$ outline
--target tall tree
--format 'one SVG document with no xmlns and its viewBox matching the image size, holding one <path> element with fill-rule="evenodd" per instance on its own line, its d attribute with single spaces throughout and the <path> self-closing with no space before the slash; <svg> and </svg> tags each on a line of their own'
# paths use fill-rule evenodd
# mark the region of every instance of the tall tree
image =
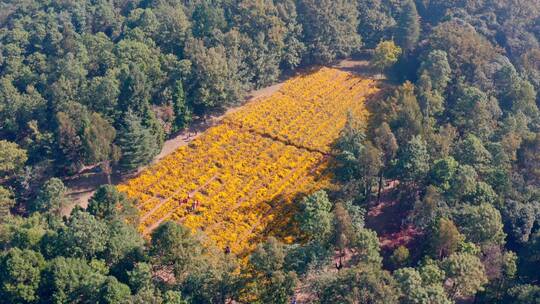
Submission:
<svg viewBox="0 0 540 304">
<path fill-rule="evenodd" d="M 425 118 L 428 118 L 440 115 L 445 108 L 444 94 L 449 81 L 450 81 L 451 71 L 446 52 L 439 50 L 434 50 L 429 53 L 424 61 L 422 61 L 419 71 L 418 90 L 419 90 L 420 104 Z"/>
<path fill-rule="evenodd" d="M 192 233 L 190 229 L 184 226 L 171 222 L 166 222 L 158 227 L 152 234 L 152 240 L 150 248 L 150 256 L 156 268 L 168 273 L 172 273 L 176 279 L 178 283 L 182 283 L 189 277 L 192 272 L 197 271 L 199 265 L 198 261 L 203 257 L 203 246 L 200 239 Z"/>
<path fill-rule="evenodd" d="M 185 49 L 186 56 L 192 63 L 191 77 L 185 88 L 191 94 L 188 94 L 188 103 L 194 106 L 194 113 L 201 114 L 210 109 L 223 108 L 234 104 L 242 100 L 249 85 L 245 80 L 244 76 L 241 72 L 241 58 L 229 54 L 227 49 L 222 45 L 207 47 L 203 40 L 193 39 L 189 39 Z"/>
<path fill-rule="evenodd" d="M 285 262 L 286 250 L 284 245 L 280 243 L 274 238 L 270 237 L 266 242 L 258 246 L 256 250 L 250 255 L 250 264 L 253 269 L 255 275 L 254 280 L 257 287 L 256 292 L 259 301 L 266 303 L 286 304 L 290 302 L 290 298 L 293 296 L 298 279 L 295 272 L 285 270 Z"/>
<path fill-rule="evenodd" d="M 303 198 L 300 203 L 301 209 L 300 213 L 298 214 L 298 218 L 300 229 L 311 239 L 322 241 L 326 240 L 330 235 L 332 227 L 332 214 L 331 212 L 332 204 L 329 200 L 326 192 L 321 190 Z"/>
<path fill-rule="evenodd" d="M 362 265 L 357 267 L 341 271 L 336 275 L 332 275 L 322 282 L 318 282 L 314 288 L 321 303 L 371 303 L 375 304 L 394 303 L 398 303 L 398 292 L 393 279 L 388 272 L 373 266 L 366 266 Z"/>
<path fill-rule="evenodd" d="M 399 58 L 402 53 L 402 49 L 394 43 L 391 39 L 390 41 L 383 41 L 379 42 L 375 48 L 371 64 L 379 71 L 382 72 L 389 68 L 397 62 Z"/>
<path fill-rule="evenodd" d="M 485 245 L 490 243 L 500 245 L 504 243 L 505 234 L 503 230 L 503 224 L 501 218 L 500 212 L 492 206 L 488 204 L 482 204 L 478 206 L 466 206 L 459 211 L 456 221 L 461 229 L 467 240 L 478 244 Z"/>
<path fill-rule="evenodd" d="M 0 186 L 0 224 L 7 219 L 10 214 L 10 210 L 14 207 L 16 202 L 15 203 L 13 192 L 8 189 L 4 187 Z"/>
<path fill-rule="evenodd" d="M 500 114 L 500 110 L 495 100 L 489 97 L 486 93 L 475 87 L 462 84 L 458 88 L 458 97 L 453 106 L 451 112 L 455 126 L 459 129 L 461 133 L 472 133 L 481 139 L 487 139 L 493 132 L 496 125 L 496 121 Z"/>
<path fill-rule="evenodd" d="M 40 298 L 43 302 L 50 303 L 61 303 L 86 302 L 97 303 L 99 300 L 100 290 L 105 280 L 104 272 L 109 270 L 99 262 L 93 261 L 89 263 L 85 260 L 72 258 L 58 257 L 48 262 L 42 273 L 39 291 Z"/>
<path fill-rule="evenodd" d="M 107 248 L 107 243 L 109 239 L 108 228 L 106 223 L 96 218 L 92 215 L 83 211 L 75 210 L 64 227 L 59 230 L 56 238 L 50 239 L 50 246 L 54 246 L 54 254 L 69 257 L 91 259 L 96 258 L 104 252 Z"/>
<path fill-rule="evenodd" d="M 426 143 L 421 136 L 414 136 L 408 143 L 399 155 L 399 159 L 395 168 L 396 173 L 402 182 L 406 183 L 408 186 L 421 185 L 424 181 L 430 168 L 430 157 L 428 153 Z"/>
<path fill-rule="evenodd" d="M 22 250 L 18 248 L 13 248 L 0 254 L 0 280 L 0 295 L 5 303 L 35 303 L 40 299 L 37 291 L 40 281 L 41 272 L 45 266 L 45 261 L 43 257 L 40 253 L 30 250 Z"/>
<path fill-rule="evenodd" d="M 357 34 L 358 18 L 358 12 L 356 8 L 356 1 L 348 0 L 301 0 L 298 5 L 299 17 L 304 29 L 304 41 L 308 47 L 309 57 L 309 62 L 322 64 L 331 62 L 337 59 L 347 57 L 357 50 L 361 45 L 361 37 Z"/>
<path fill-rule="evenodd" d="M 187 103 L 183 85 L 181 80 L 177 80 L 174 88 L 173 95 L 173 105 L 175 117 L 174 124 L 174 130 L 181 130 L 187 128 L 192 118 L 192 113 L 190 107 Z"/>
<path fill-rule="evenodd" d="M 27 155 L 26 151 L 22 149 L 15 143 L 4 140 L 0 140 L 0 182 L 7 178 L 10 178 L 17 174 L 21 172 L 27 160 Z"/>
<path fill-rule="evenodd" d="M 392 15 L 392 4 L 381 0 L 358 0 L 359 22 L 358 31 L 366 45 L 367 48 L 373 48 L 382 40 L 386 40 L 391 34 L 392 27 L 395 26 L 396 21 Z"/>
<path fill-rule="evenodd" d="M 461 235 L 454 223 L 450 219 L 442 218 L 436 221 L 432 227 L 431 238 L 428 245 L 431 249 L 432 254 L 438 258 L 441 258 L 453 254 L 458 248 L 461 243 L 464 239 L 463 235 Z"/>
<path fill-rule="evenodd" d="M 422 127 L 423 117 L 421 111 L 415 92 L 415 87 L 412 83 L 407 81 L 396 89 L 391 97 L 387 101 L 389 108 L 387 115 L 388 121 L 395 135 L 399 145 L 403 145 L 412 139 L 413 136 L 420 134 Z"/>
<path fill-rule="evenodd" d="M 137 116 L 133 111 L 129 110 L 124 114 L 122 125 L 117 138 L 117 143 L 121 151 L 121 157 L 118 164 L 122 171 L 132 171 L 143 165 L 148 164 L 156 154 L 156 142 L 149 129 L 143 126 L 141 118 Z"/>
<path fill-rule="evenodd" d="M 452 303 L 447 296 L 441 282 L 438 284 L 431 284 L 423 280 L 422 275 L 419 271 L 413 268 L 402 268 L 397 270 L 394 274 L 397 284 L 400 289 L 402 294 L 400 303 L 410 304 L 408 303 L 425 304 L 448 304 Z"/>
<path fill-rule="evenodd" d="M 406 51 L 410 51 L 414 49 L 419 39 L 420 33 L 420 19 L 417 10 L 415 2 L 412 0 L 406 0 L 402 5 L 400 15 L 398 20 L 396 38 L 399 45 Z"/>
<path fill-rule="evenodd" d="M 377 199 L 380 200 L 381 193 L 383 186 L 383 179 L 388 172 L 391 166 L 391 162 L 394 158 L 399 148 L 395 137 L 387 122 L 382 122 L 382 124 L 374 130 L 373 141 L 375 145 L 382 153 L 382 158 L 383 166 L 379 172 L 379 179 L 377 195 Z"/>
<path fill-rule="evenodd" d="M 446 274 L 447 278 L 446 288 L 451 299 L 455 300 L 459 298 L 471 296 L 475 294 L 476 292 L 484 290 L 484 286 L 488 281 L 486 276 L 484 267 L 479 258 L 471 254 L 465 253 L 455 253 L 446 258 L 442 263 L 442 267 Z"/>
<path fill-rule="evenodd" d="M 32 211 L 46 212 L 51 214 L 60 215 L 63 209 L 68 206 L 69 202 L 70 202 L 67 195 L 68 190 L 60 179 L 56 178 L 51 178 L 42 186 L 37 196 L 32 205 Z"/>
<path fill-rule="evenodd" d="M 115 186 L 109 185 L 104 185 L 99 187 L 89 201 L 87 211 L 91 214 L 100 219 L 112 220 L 117 219 L 125 220 L 131 224 L 136 225 L 138 221 L 138 212 L 133 201 L 123 192 L 119 192 Z"/>
</svg>

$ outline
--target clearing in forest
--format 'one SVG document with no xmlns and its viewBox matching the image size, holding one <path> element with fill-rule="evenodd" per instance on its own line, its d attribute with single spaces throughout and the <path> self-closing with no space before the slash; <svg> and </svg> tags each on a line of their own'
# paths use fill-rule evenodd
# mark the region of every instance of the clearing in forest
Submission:
<svg viewBox="0 0 540 304">
<path fill-rule="evenodd" d="M 329 158 L 332 144 L 345 124 L 348 111 L 361 120 L 368 118 L 364 103 L 366 97 L 378 91 L 374 81 L 335 69 L 322 68 L 313 73 L 294 78 L 286 82 L 280 90 L 269 97 L 254 101 L 227 116 L 220 125 L 211 128 L 188 145 L 180 148 L 126 183 L 118 186 L 120 190 L 137 199 L 141 217 L 141 232 L 148 234 L 161 223 L 168 220 L 180 222 L 193 229 L 201 229 L 222 248 L 229 246 L 232 252 L 239 254 L 245 253 L 270 232 L 285 239 L 294 234 L 294 225 L 290 222 L 295 210 L 294 198 L 330 186 L 330 179 L 325 169 Z"/>
</svg>

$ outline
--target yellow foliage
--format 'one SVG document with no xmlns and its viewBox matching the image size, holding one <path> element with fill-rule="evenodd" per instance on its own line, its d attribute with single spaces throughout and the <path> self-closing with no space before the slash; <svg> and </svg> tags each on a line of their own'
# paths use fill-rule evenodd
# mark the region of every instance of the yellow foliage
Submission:
<svg viewBox="0 0 540 304">
<path fill-rule="evenodd" d="M 377 91 L 374 82 L 339 70 L 323 68 L 313 74 L 297 77 L 286 82 L 280 91 L 265 99 L 251 102 L 240 110 L 227 116 L 221 124 L 208 130 L 188 145 L 179 149 L 118 188 L 139 201 L 138 207 L 141 217 L 141 232 L 147 234 L 165 220 L 174 220 L 194 229 L 201 229 L 221 247 L 229 246 L 234 253 L 243 254 L 253 249 L 257 242 L 269 234 L 277 235 L 287 242 L 292 242 L 296 227 L 291 220 L 296 209 L 293 203 L 296 196 L 331 186 L 329 175 L 325 171 L 332 142 L 337 138 L 347 119 L 347 112 L 351 111 L 356 117 L 365 120 L 367 115 L 364 105 L 364 97 Z"/>
</svg>

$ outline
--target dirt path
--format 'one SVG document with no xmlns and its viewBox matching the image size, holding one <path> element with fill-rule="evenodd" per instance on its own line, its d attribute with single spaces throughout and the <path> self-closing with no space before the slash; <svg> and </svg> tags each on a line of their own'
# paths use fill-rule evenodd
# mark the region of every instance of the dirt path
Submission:
<svg viewBox="0 0 540 304">
<path fill-rule="evenodd" d="M 161 151 L 154 159 L 154 162 L 159 160 L 170 154 L 179 148 L 186 145 L 209 128 L 218 124 L 227 115 L 235 112 L 239 110 L 247 103 L 255 101 L 269 96 L 276 92 L 283 86 L 284 82 L 281 82 L 274 85 L 261 89 L 250 92 L 246 102 L 241 105 L 230 108 L 224 113 L 218 116 L 212 116 L 207 120 L 203 122 L 200 122 L 189 128 L 189 130 L 185 131 L 166 141 L 165 142 Z"/>
</svg>

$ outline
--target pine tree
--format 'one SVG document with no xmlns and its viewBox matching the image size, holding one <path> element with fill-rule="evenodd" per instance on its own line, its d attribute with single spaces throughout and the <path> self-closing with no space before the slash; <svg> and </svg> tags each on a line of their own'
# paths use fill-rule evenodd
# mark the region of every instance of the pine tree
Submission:
<svg viewBox="0 0 540 304">
<path fill-rule="evenodd" d="M 173 103 L 175 117 L 174 130 L 177 131 L 187 127 L 191 120 L 191 110 L 186 102 L 185 94 L 183 86 L 182 81 L 178 80 L 175 84 L 173 95 L 173 99 L 174 105 Z"/>
<path fill-rule="evenodd" d="M 142 125 L 141 118 L 136 115 L 129 109 L 125 114 L 118 138 L 118 146 L 120 147 L 122 155 L 119 162 L 119 169 L 123 171 L 130 171 L 135 169 L 150 162 L 155 154 L 155 141 L 149 129 L 146 128 Z"/>
<path fill-rule="evenodd" d="M 398 22 L 397 35 L 396 39 L 401 48 L 405 51 L 410 51 L 415 48 L 415 46 L 418 41 L 420 34 L 420 26 L 419 15 L 417 11 L 416 6 L 413 0 L 407 0 L 403 5 L 400 17 Z"/>
</svg>

